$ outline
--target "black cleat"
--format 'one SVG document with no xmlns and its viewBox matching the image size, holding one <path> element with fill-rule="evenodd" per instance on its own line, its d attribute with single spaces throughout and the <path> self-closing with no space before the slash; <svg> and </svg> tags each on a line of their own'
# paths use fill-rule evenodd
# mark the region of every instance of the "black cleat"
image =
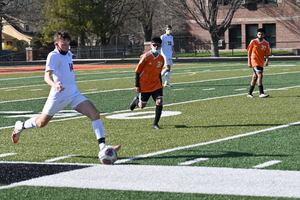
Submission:
<svg viewBox="0 0 300 200">
<path fill-rule="evenodd" d="M 130 110 L 132 110 L 133 111 L 137 105 L 138 99 L 138 97 L 135 97 L 131 103 L 130 106 Z"/>
<path fill-rule="evenodd" d="M 154 129 L 163 129 L 157 124 L 153 124 L 152 127 Z"/>
</svg>

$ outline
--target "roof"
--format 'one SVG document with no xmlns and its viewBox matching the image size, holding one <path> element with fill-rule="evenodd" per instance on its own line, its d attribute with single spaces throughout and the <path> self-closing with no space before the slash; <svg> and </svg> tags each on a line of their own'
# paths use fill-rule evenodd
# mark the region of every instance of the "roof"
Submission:
<svg viewBox="0 0 300 200">
<path fill-rule="evenodd" d="M 4 33 L 2 33 L 2 39 L 14 39 L 16 38 L 8 34 Z"/>
</svg>

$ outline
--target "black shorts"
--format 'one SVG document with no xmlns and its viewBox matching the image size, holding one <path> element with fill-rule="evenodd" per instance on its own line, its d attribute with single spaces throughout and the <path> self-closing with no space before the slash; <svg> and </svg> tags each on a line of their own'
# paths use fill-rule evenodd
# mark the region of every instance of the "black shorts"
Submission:
<svg viewBox="0 0 300 200">
<path fill-rule="evenodd" d="M 253 69 L 254 73 L 258 72 L 256 71 L 263 73 L 264 68 L 260 66 L 254 66 Z"/>
<path fill-rule="evenodd" d="M 145 103 L 147 103 L 150 97 L 152 96 L 153 100 L 156 101 L 156 99 L 162 99 L 163 97 L 163 89 L 161 88 L 152 92 L 146 93 L 139 93 L 139 98 L 140 102 Z"/>
</svg>

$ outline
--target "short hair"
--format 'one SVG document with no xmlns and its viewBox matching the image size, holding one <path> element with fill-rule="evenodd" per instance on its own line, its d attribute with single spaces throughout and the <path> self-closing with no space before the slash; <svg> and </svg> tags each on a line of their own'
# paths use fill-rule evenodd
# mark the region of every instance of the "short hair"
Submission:
<svg viewBox="0 0 300 200">
<path fill-rule="evenodd" d="M 265 34 L 265 29 L 261 28 L 260 27 L 257 31 L 257 32 L 261 32 Z"/>
<path fill-rule="evenodd" d="M 54 42 L 58 42 L 60 40 L 67 40 L 71 41 L 71 37 L 67 31 L 59 31 L 55 33 L 54 36 Z"/>
<path fill-rule="evenodd" d="M 155 37 L 151 39 L 151 43 L 160 43 L 161 45 L 162 41 L 160 37 Z"/>
<path fill-rule="evenodd" d="M 172 29 L 172 26 L 170 25 L 166 25 L 165 28 L 167 29 L 168 28 Z"/>
</svg>

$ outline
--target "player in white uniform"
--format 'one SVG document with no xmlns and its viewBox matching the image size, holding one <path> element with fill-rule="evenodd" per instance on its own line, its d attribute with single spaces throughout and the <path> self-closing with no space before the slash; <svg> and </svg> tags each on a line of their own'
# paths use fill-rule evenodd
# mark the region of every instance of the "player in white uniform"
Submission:
<svg viewBox="0 0 300 200">
<path fill-rule="evenodd" d="M 162 44 L 161 53 L 165 60 L 165 69 L 163 69 L 161 75 L 164 76 L 165 76 L 165 81 L 163 85 L 165 87 L 172 87 L 169 83 L 171 67 L 173 64 L 172 58 L 173 54 L 173 52 L 176 57 L 177 60 L 178 58 L 174 48 L 174 42 L 172 34 L 171 36 L 172 31 L 172 27 L 170 25 L 166 25 L 166 33 L 163 35 L 161 35 Z"/>
<path fill-rule="evenodd" d="M 80 113 L 90 118 L 92 122 L 92 126 L 99 144 L 100 150 L 106 146 L 104 129 L 100 117 L 100 112 L 96 108 L 93 103 L 81 94 L 78 89 L 76 84 L 72 58 L 72 54 L 69 49 L 71 38 L 68 32 L 64 31 L 58 31 L 54 36 L 55 50 L 49 53 L 47 58 L 44 79 L 51 87 L 51 89 L 41 115 L 37 118 L 31 118 L 25 121 L 26 122 L 17 121 L 11 137 L 13 142 L 16 143 L 19 141 L 20 135 L 23 130 L 38 127 L 42 127 L 46 126 L 56 113 L 68 106 L 74 109 Z M 112 148 L 119 150 L 121 146 L 117 145 Z"/>
</svg>

